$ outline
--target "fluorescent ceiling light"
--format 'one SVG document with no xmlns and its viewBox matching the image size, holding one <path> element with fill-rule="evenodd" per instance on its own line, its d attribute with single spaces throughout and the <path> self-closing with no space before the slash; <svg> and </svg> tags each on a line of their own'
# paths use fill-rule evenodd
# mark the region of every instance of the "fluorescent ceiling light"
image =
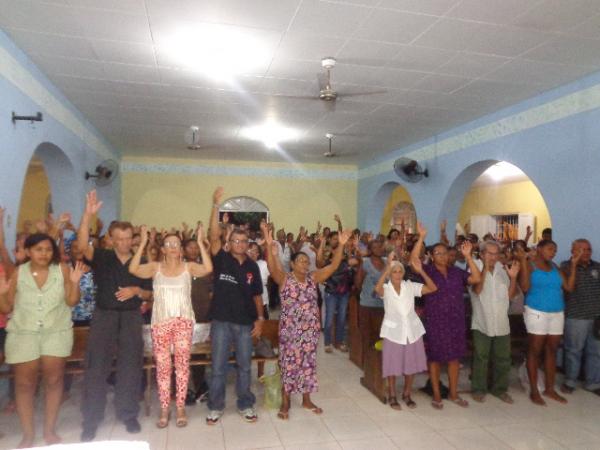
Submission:
<svg viewBox="0 0 600 450">
<path fill-rule="evenodd" d="M 286 127 L 271 120 L 270 120 L 261 125 L 246 128 L 242 130 L 241 134 L 248 139 L 263 142 L 266 147 L 270 149 L 276 148 L 279 143 L 296 139 L 299 135 L 298 131 L 290 127 Z"/>
<path fill-rule="evenodd" d="M 488 176 L 495 181 L 498 182 L 502 181 L 506 179 L 515 178 L 525 176 L 523 171 L 517 167 L 507 162 L 502 161 L 493 165 L 483 173 Z"/>
<path fill-rule="evenodd" d="M 248 73 L 265 63 L 268 59 L 268 53 L 263 43 L 253 34 L 237 27 L 209 24 L 201 24 L 196 27 L 179 29 L 169 38 L 160 45 L 161 50 L 176 63 L 182 66 L 202 73 L 212 78 L 227 80 L 236 75 Z"/>
</svg>

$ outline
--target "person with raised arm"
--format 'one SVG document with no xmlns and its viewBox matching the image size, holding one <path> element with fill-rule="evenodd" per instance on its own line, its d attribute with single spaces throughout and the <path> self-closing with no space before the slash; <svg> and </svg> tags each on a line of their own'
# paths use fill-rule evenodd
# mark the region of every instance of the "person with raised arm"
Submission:
<svg viewBox="0 0 600 450">
<path fill-rule="evenodd" d="M 218 219 L 219 208 L 223 197 L 223 187 L 218 187 L 213 194 L 209 228 L 210 250 L 213 258 L 214 276 L 214 291 L 210 309 L 211 325 L 211 350 L 212 372 L 208 403 L 209 413 L 206 418 L 206 423 L 211 426 L 219 422 L 225 407 L 225 392 L 227 367 L 232 348 L 235 353 L 237 368 L 237 406 L 238 412 L 246 422 L 256 422 L 258 417 L 254 407 L 255 397 L 251 390 L 251 365 L 253 345 L 252 337 L 260 337 L 264 321 L 262 295 L 263 290 L 259 268 L 255 262 L 247 256 L 249 241 L 248 232 L 239 228 L 233 228 L 227 242 L 229 249 L 225 251 Z"/>
<path fill-rule="evenodd" d="M 424 271 L 420 260 L 412 261 L 412 270 L 423 278 L 424 284 L 410 281 L 404 281 L 405 270 L 403 264 L 395 259 L 395 254 L 392 250 L 388 256 L 385 269 L 379 278 L 374 288 L 375 293 L 383 299 L 385 313 L 381 328 L 380 335 L 383 339 L 382 364 L 383 377 L 387 378 L 388 384 L 388 400 L 391 408 L 399 410 L 401 406 L 397 400 L 396 387 L 396 377 L 404 375 L 404 383 L 402 399 L 410 409 L 416 408 L 416 404 L 411 398 L 412 383 L 415 374 L 427 370 L 427 363 L 422 335 L 426 334 L 425 329 L 415 310 L 415 298 L 437 291 L 437 287 Z"/>
<path fill-rule="evenodd" d="M 563 291 L 571 292 L 575 285 L 577 266 L 582 255 L 582 251 L 574 255 L 570 260 L 571 268 L 568 278 L 562 273 L 553 261 L 558 246 L 551 240 L 543 239 L 537 243 L 537 249 L 532 261 L 528 261 L 523 249 L 517 247 L 516 254 L 520 263 L 519 282 L 521 289 L 525 294 L 525 305 L 524 320 L 528 335 L 527 369 L 530 386 L 530 398 L 533 403 L 544 407 L 546 403 L 540 394 L 537 381 L 539 362 L 542 357 L 544 361 L 545 389 L 543 395 L 564 404 L 568 401 L 555 391 L 556 363 L 556 353 L 564 331 L 564 311 L 565 305 Z"/>
<path fill-rule="evenodd" d="M 59 249 L 52 237 L 42 233 L 34 233 L 27 238 L 24 245 L 27 261 L 14 271 L 8 281 L 4 273 L 0 274 L 0 313 L 11 314 L 7 327 L 6 350 L 6 362 L 13 365 L 15 377 L 16 407 L 20 419 L 23 436 L 18 448 L 30 448 L 35 440 L 34 419 L 34 397 L 38 382 L 38 374 L 41 370 L 45 396 L 44 439 L 48 446 L 62 441 L 56 433 L 56 424 L 63 393 L 63 381 L 66 359 L 71 354 L 73 343 L 71 309 L 79 300 L 79 281 L 83 273 L 83 266 L 80 262 L 70 269 L 64 264 L 59 262 L 60 256 Z"/>
<path fill-rule="evenodd" d="M 203 277 L 212 272 L 212 263 L 205 246 L 202 226 L 198 227 L 197 243 L 200 249 L 202 264 L 194 262 L 184 262 L 181 238 L 176 234 L 170 233 L 166 235 L 162 242 L 163 261 L 141 263 L 144 248 L 148 243 L 148 231 L 146 226 L 142 225 L 140 230 L 141 242 L 129 266 L 129 272 L 139 278 L 153 280 L 154 299 L 151 326 L 154 358 L 156 362 L 156 372 L 161 410 L 157 428 L 168 427 L 170 412 L 172 365 L 171 346 L 174 350 L 174 361 L 176 380 L 176 427 L 183 427 L 187 425 L 187 418 L 185 408 L 185 400 L 188 386 L 189 370 L 193 331 L 195 320 L 191 296 L 191 277 Z"/>
<path fill-rule="evenodd" d="M 321 414 L 323 410 L 312 402 L 310 394 L 317 391 L 318 385 L 316 367 L 317 360 L 316 356 L 320 330 L 320 323 L 317 296 L 318 283 L 325 282 L 336 270 L 343 258 L 343 248 L 351 235 L 350 229 L 339 233 L 339 245 L 335 250 L 330 264 L 313 272 L 309 271 L 309 258 L 304 252 L 293 253 L 290 260 L 291 272 L 286 272 L 279 261 L 277 247 L 273 240 L 272 232 L 266 222 L 262 222 L 261 227 L 267 246 L 267 263 L 272 278 L 279 287 L 281 299 L 281 311 L 279 325 L 279 361 L 282 383 L 282 404 L 278 414 L 279 419 L 285 420 L 289 418 L 290 400 L 291 394 L 299 393 L 303 395 L 302 406 L 316 414 Z"/>
<path fill-rule="evenodd" d="M 436 409 L 443 409 L 443 404 L 440 389 L 440 378 L 441 364 L 447 364 L 448 368 L 449 388 L 449 400 L 461 407 L 467 407 L 469 403 L 458 395 L 459 360 L 466 354 L 466 323 L 465 304 L 463 293 L 466 286 L 476 284 L 481 280 L 481 274 L 471 255 L 472 245 L 469 241 L 465 241 L 462 245 L 460 250 L 466 261 L 470 272 L 454 267 L 448 267 L 448 247 L 442 243 L 435 244 L 432 248 L 432 262 L 423 267 L 425 272 L 433 281 L 438 289 L 424 296 L 425 304 L 425 324 L 426 332 L 425 337 L 429 371 L 433 393 L 432 407 Z M 421 251 L 427 231 L 422 224 L 418 223 L 417 228 L 419 237 L 410 255 L 410 260 L 413 267 L 419 264 Z"/>
<path fill-rule="evenodd" d="M 495 241 L 484 241 L 481 245 L 481 259 L 474 262 L 482 272 L 481 281 L 470 288 L 472 311 L 473 361 L 471 383 L 472 398 L 478 402 L 483 402 L 488 391 L 488 368 L 491 360 L 493 367 L 493 383 L 490 390 L 491 394 L 508 404 L 512 404 L 513 400 L 508 392 L 511 357 L 510 325 L 508 316 L 510 303 L 518 293 L 517 278 L 520 268 L 519 262 L 514 260 L 508 269 L 500 262 L 501 252 L 500 244 Z"/>
<path fill-rule="evenodd" d="M 94 248 L 89 242 L 89 230 L 92 217 L 99 212 L 103 202 L 98 200 L 95 190 L 86 195 L 86 204 L 77 235 L 78 248 L 84 252 L 84 257 L 92 269 L 97 286 L 96 305 L 90 326 L 86 356 L 83 388 L 82 411 L 83 419 L 81 440 L 85 442 L 95 439 L 97 428 L 103 418 L 106 404 L 107 386 L 106 380 L 112 368 L 116 349 L 116 380 L 114 400 L 117 418 L 123 422 L 130 433 L 138 433 L 142 430 L 138 420 L 143 362 L 142 316 L 140 310 L 141 303 L 151 297 L 152 284 L 129 273 L 129 265 L 133 256 L 131 251 L 133 232 L 133 226 L 128 222 L 113 221 L 107 230 L 114 249 Z"/>
</svg>

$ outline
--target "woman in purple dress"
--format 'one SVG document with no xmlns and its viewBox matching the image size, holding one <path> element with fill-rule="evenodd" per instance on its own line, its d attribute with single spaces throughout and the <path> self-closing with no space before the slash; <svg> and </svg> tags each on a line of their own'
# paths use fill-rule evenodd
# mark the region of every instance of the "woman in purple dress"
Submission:
<svg viewBox="0 0 600 450">
<path fill-rule="evenodd" d="M 472 245 L 469 241 L 465 241 L 461 247 L 461 251 L 468 265 L 470 273 L 457 267 L 448 265 L 448 250 L 446 245 L 442 243 L 435 244 L 432 249 L 432 262 L 424 266 L 424 270 L 438 288 L 435 292 L 425 295 L 425 338 L 429 372 L 433 393 L 432 406 L 436 409 L 442 409 L 443 405 L 440 392 L 440 374 L 441 364 L 446 363 L 448 367 L 449 389 L 449 400 L 462 407 L 467 407 L 469 403 L 458 395 L 459 360 L 466 354 L 466 320 L 463 293 L 466 286 L 476 284 L 480 281 L 481 274 L 471 255 Z M 411 261 L 418 262 L 427 231 L 419 222 L 418 227 L 419 238 L 411 254 Z"/>
<path fill-rule="evenodd" d="M 281 302 L 281 311 L 279 325 L 279 361 L 282 383 L 282 403 L 278 416 L 281 420 L 289 419 L 290 395 L 299 392 L 303 397 L 302 406 L 316 414 L 322 414 L 322 410 L 311 401 L 310 394 L 319 388 L 316 373 L 316 354 L 320 331 L 320 320 L 317 299 L 318 283 L 323 283 L 334 273 L 342 260 L 344 247 L 351 235 L 351 231 L 345 231 L 339 234 L 339 244 L 334 253 L 332 261 L 329 265 L 309 273 L 309 258 L 304 252 L 298 252 L 292 255 L 290 263 L 291 271 L 287 274 L 282 267 L 278 255 L 278 247 L 273 241 L 272 231 L 266 222 L 262 222 L 261 227 L 267 246 L 267 263 L 272 278 L 279 287 Z"/>
</svg>

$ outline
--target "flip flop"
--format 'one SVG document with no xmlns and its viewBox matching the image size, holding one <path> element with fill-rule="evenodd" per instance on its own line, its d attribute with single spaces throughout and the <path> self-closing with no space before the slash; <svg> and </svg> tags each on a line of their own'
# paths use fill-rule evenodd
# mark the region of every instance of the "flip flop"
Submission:
<svg viewBox="0 0 600 450">
<path fill-rule="evenodd" d="M 459 406 L 463 408 L 467 408 L 469 405 L 469 403 L 465 400 L 459 396 L 454 399 L 449 398 L 450 401 Z"/>
<path fill-rule="evenodd" d="M 289 418 L 289 412 L 287 411 L 280 411 L 277 413 L 277 417 L 282 420 L 288 420 Z"/>
<path fill-rule="evenodd" d="M 323 412 L 322 408 L 316 406 L 312 407 L 309 407 L 303 406 L 303 408 L 312 412 L 317 415 L 319 415 L 323 413 Z"/>
<path fill-rule="evenodd" d="M 405 403 L 406 405 L 409 409 L 413 409 L 417 406 L 415 402 L 411 399 L 410 395 L 405 395 L 407 396 L 403 396 L 402 399 Z"/>
<path fill-rule="evenodd" d="M 431 405 L 434 409 L 441 410 L 442 410 L 444 406 L 442 400 L 436 401 L 437 400 L 433 400 L 431 401 Z"/>
<path fill-rule="evenodd" d="M 392 409 L 397 410 L 401 410 L 401 406 L 397 400 L 396 397 L 390 397 L 389 400 L 389 404 Z"/>
</svg>

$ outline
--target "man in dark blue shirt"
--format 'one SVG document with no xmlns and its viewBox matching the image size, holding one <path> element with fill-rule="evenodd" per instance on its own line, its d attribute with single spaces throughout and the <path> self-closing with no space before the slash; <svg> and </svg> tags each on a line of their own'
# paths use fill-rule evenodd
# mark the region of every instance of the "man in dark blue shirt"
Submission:
<svg viewBox="0 0 600 450">
<path fill-rule="evenodd" d="M 254 408 L 255 397 L 250 388 L 251 381 L 252 337 L 260 337 L 263 322 L 262 285 L 260 272 L 256 263 L 246 255 L 249 239 L 247 233 L 240 229 L 234 229 L 230 236 L 225 251 L 218 219 L 218 214 L 224 190 L 220 187 L 213 193 L 213 205 L 211 210 L 209 235 L 214 269 L 214 289 L 210 312 L 211 324 L 211 343 L 212 375 L 209 392 L 208 406 L 210 410 L 205 422 L 210 425 L 218 423 L 225 407 L 226 368 L 232 347 L 235 352 L 237 367 L 237 410 L 246 422 L 255 422 L 258 418 Z"/>
</svg>

